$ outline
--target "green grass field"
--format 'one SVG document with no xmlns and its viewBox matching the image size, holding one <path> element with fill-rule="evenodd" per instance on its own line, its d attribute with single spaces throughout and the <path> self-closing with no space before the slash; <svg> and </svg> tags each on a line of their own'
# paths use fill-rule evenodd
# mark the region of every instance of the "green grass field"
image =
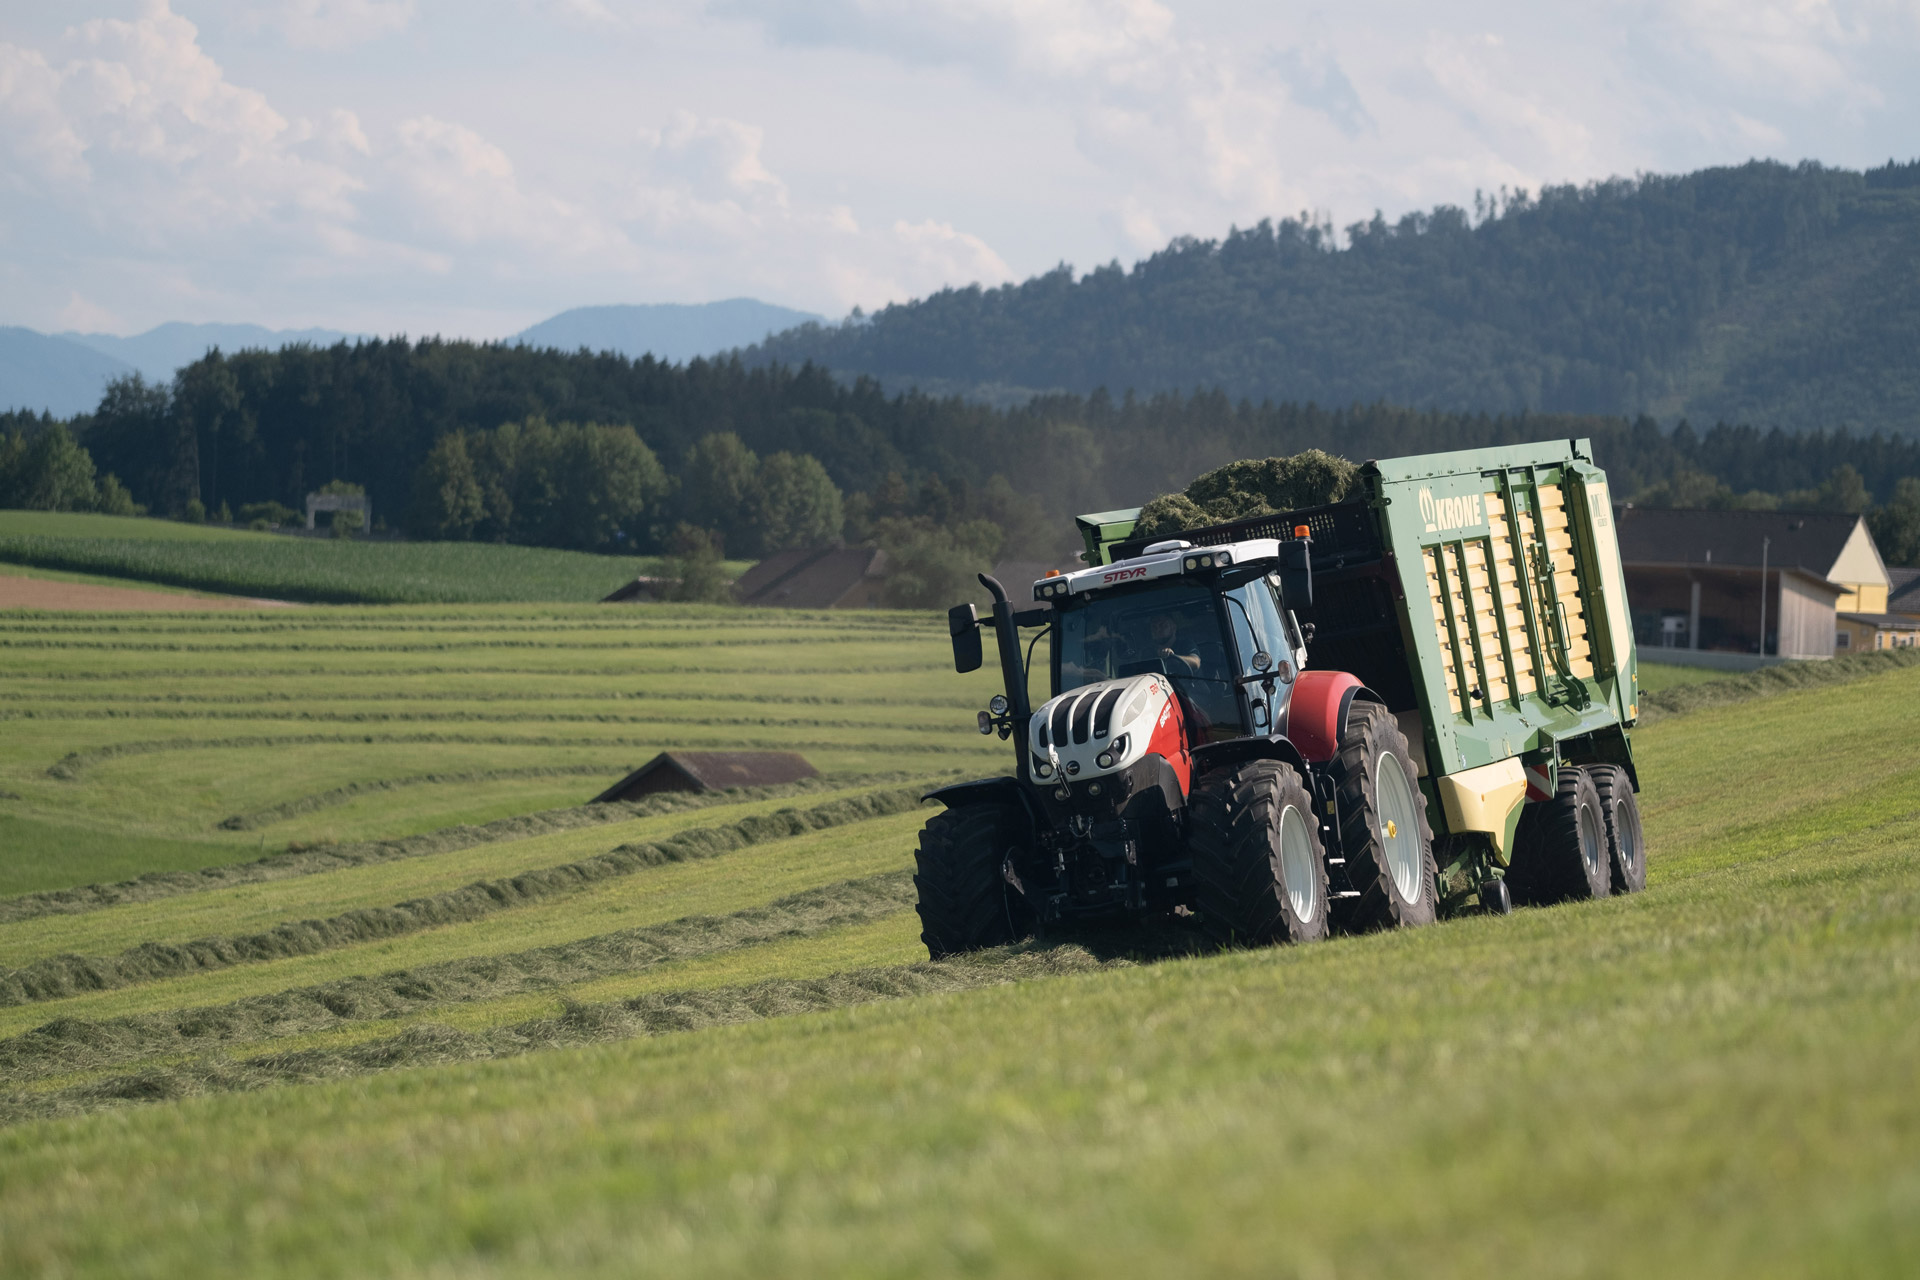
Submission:
<svg viewBox="0 0 1920 1280">
<path fill-rule="evenodd" d="M 912 780 L 999 771 L 1007 748 L 971 729 L 992 675 L 953 676 L 937 617 L 498 605 L 454 608 L 307 608 L 257 614 L 0 616 L 0 1094 L 0 1275 L 425 1275 L 1912 1275 L 1920 1261 L 1920 737 L 1920 666 L 1866 660 L 1648 691 L 1659 718 L 1636 734 L 1653 868 L 1646 894 L 1284 950 L 1144 958 L 1122 937 L 1026 946 L 957 963 L 926 964 L 911 906 Z M 805 789 L 593 812 L 580 804 L 627 767 L 671 745 L 797 747 L 826 775 Z"/>
<path fill-rule="evenodd" d="M 98 578 L 115 578 L 206 591 L 317 603 L 595 602 L 637 575 L 660 573 L 658 557 L 626 557 L 494 544 L 335 541 L 172 522 L 85 514 L 0 511 L 0 562 Z M 737 576 L 747 565 L 730 561 L 728 571 Z"/>
</svg>

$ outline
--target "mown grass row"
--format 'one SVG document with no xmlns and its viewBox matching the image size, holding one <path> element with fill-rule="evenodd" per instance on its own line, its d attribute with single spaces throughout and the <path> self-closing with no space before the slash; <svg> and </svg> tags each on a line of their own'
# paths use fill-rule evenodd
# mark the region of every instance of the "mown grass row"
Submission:
<svg viewBox="0 0 1920 1280">
<path fill-rule="evenodd" d="M 920 788 L 851 795 L 803 810 L 788 808 L 722 825 L 687 830 L 658 841 L 625 844 L 583 860 L 532 868 L 388 905 L 355 907 L 325 918 L 284 921 L 262 931 L 172 940 L 148 938 L 113 955 L 54 954 L 0 974 L 0 1006 L 45 1002 L 81 992 L 104 991 L 158 979 L 304 955 L 476 920 L 565 896 L 657 866 L 717 857 L 754 844 L 903 812 L 916 806 Z"/>
</svg>

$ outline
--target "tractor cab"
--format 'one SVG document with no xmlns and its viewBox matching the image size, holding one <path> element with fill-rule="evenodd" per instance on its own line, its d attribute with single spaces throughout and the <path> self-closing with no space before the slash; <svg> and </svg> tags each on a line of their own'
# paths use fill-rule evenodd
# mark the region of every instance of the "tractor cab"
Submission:
<svg viewBox="0 0 1920 1280">
<path fill-rule="evenodd" d="M 1293 556 L 1282 556 L 1282 544 L 1270 539 L 1201 551 L 1182 541 L 1156 544 L 1140 557 L 1035 582 L 1035 599 L 1053 605 L 1051 690 L 1055 699 L 1077 690 L 1146 675 L 1162 677 L 1173 689 L 1197 744 L 1270 733 L 1283 722 L 1290 685 L 1305 662 L 1305 644 L 1289 602 L 1311 602 L 1302 541 Z M 1297 566 L 1290 589 L 1281 572 L 1290 559 Z"/>
</svg>

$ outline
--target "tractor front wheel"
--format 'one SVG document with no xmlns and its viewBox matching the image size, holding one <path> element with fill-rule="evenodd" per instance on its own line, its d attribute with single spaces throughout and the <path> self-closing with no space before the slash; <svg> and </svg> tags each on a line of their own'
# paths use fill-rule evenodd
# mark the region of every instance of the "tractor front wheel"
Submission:
<svg viewBox="0 0 1920 1280">
<path fill-rule="evenodd" d="M 1437 917 L 1437 870 L 1432 849 L 1432 833 L 1407 741 L 1390 711 L 1376 704 L 1362 703 L 1354 706 L 1348 728 L 1328 768 L 1336 784 L 1341 856 L 1352 888 L 1361 895 L 1354 902 L 1347 920 L 1353 928 L 1406 927 L 1432 923 Z"/>
<path fill-rule="evenodd" d="M 1023 841 L 1027 825 L 1018 809 L 1004 805 L 972 803 L 930 817 L 922 831 L 916 856 L 917 909 L 923 924 L 922 939 L 932 959 L 1009 943 L 1028 935 L 1032 924 L 1023 895 L 1011 885 L 1007 873 L 1011 854 Z"/>
<path fill-rule="evenodd" d="M 1209 774 L 1193 789 L 1189 843 L 1196 884 L 1196 907 L 1206 929 L 1220 944 L 1264 945 L 1280 942 L 1305 942 L 1324 938 L 1328 931 L 1326 863 L 1309 792 L 1299 774 L 1288 764 L 1272 760 L 1256 760 Z"/>
</svg>

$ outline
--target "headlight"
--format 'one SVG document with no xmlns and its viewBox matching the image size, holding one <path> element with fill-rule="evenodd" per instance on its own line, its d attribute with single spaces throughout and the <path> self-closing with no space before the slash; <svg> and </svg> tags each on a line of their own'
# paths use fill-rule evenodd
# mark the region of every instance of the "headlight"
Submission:
<svg viewBox="0 0 1920 1280">
<path fill-rule="evenodd" d="M 1198 569 L 1199 565 L 1197 558 L 1190 557 L 1185 560 L 1185 569 L 1190 570 Z"/>
<path fill-rule="evenodd" d="M 1053 793 L 1055 799 L 1059 801 L 1068 801 L 1071 797 L 1071 792 L 1070 787 L 1063 783 Z"/>
<path fill-rule="evenodd" d="M 1114 757 L 1111 752 L 1104 752 L 1096 757 L 1096 764 L 1103 769 L 1110 769 L 1113 765 L 1114 761 Z"/>
<path fill-rule="evenodd" d="M 1232 558 L 1230 553 L 1221 552 L 1215 557 L 1216 563 L 1221 566 L 1229 566 L 1232 562 Z"/>
<path fill-rule="evenodd" d="M 1088 789 L 1089 795 L 1096 797 L 1100 795 L 1102 790 L 1102 784 L 1097 781 L 1089 782 Z"/>
<path fill-rule="evenodd" d="M 1051 764 L 1046 762 L 1037 762 L 1034 767 L 1034 775 L 1043 780 L 1052 776 L 1053 770 Z"/>
<path fill-rule="evenodd" d="M 989 709 L 994 717 L 1003 716 L 1008 712 L 1010 704 L 1007 698 L 1001 694 L 997 694 L 990 698 Z"/>
</svg>

